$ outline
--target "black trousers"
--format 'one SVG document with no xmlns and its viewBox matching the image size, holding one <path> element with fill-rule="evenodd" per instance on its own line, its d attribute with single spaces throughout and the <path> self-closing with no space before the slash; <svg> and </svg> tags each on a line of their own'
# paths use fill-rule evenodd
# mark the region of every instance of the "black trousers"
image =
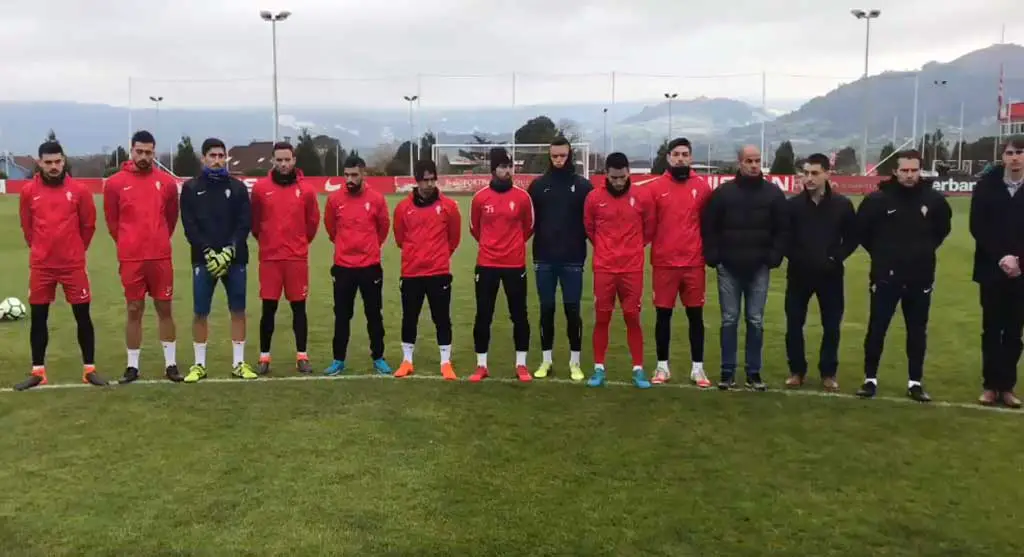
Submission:
<svg viewBox="0 0 1024 557">
<path fill-rule="evenodd" d="M 529 349 L 530 333 L 527 306 L 527 281 L 525 268 L 501 268 L 477 266 L 475 270 L 475 287 L 476 309 L 473 332 L 475 352 L 480 354 L 488 352 L 490 340 L 490 331 L 499 288 L 504 290 L 513 327 L 513 338 L 516 351 L 525 352 Z"/>
<path fill-rule="evenodd" d="M 983 389 L 1008 392 L 1015 388 L 1018 362 L 1024 349 L 1022 338 L 1024 334 L 1024 286 L 1019 279 L 1014 281 L 1007 280 L 980 285 L 980 298 L 982 313 L 982 357 Z"/>
<path fill-rule="evenodd" d="M 400 278 L 400 287 L 402 311 L 401 339 L 403 343 L 412 344 L 416 343 L 418 322 L 425 298 L 428 302 L 432 320 L 435 325 L 437 342 L 439 346 L 447 346 L 452 344 L 452 326 L 450 313 L 452 274 L 404 278 Z"/>
<path fill-rule="evenodd" d="M 834 377 L 838 370 L 838 353 L 840 338 L 840 331 L 845 307 L 844 284 L 843 275 L 837 273 L 816 277 L 805 277 L 793 276 L 787 277 L 785 296 L 786 329 L 785 340 L 790 373 L 802 376 L 806 375 L 808 367 L 805 351 L 804 328 L 811 298 L 817 297 L 823 333 L 819 353 L 819 370 L 822 377 Z"/>
<path fill-rule="evenodd" d="M 333 359 L 342 361 L 346 359 L 348 345 L 350 337 L 350 324 L 354 311 L 355 298 L 358 291 L 362 300 L 370 348 L 371 357 L 375 360 L 383 357 L 385 333 L 382 312 L 383 273 L 380 264 L 368 267 L 354 268 L 344 268 L 332 265 L 331 272 L 332 277 L 335 324 L 333 343 Z"/>
<path fill-rule="evenodd" d="M 921 381 L 927 342 L 927 329 L 933 284 L 905 284 L 880 281 L 870 283 L 870 312 L 867 332 L 864 343 L 865 359 L 865 378 L 876 378 L 888 328 L 895 313 L 897 305 L 901 306 L 907 333 L 906 342 L 906 352 L 908 360 L 908 378 L 912 381 Z"/>
</svg>

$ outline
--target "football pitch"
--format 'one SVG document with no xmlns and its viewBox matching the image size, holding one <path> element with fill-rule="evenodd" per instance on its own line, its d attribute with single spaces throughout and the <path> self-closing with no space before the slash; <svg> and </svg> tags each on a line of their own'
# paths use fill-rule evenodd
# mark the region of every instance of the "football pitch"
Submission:
<svg viewBox="0 0 1024 557">
<path fill-rule="evenodd" d="M 350 377 L 337 380 L 291 380 L 294 346 L 287 303 L 278 311 L 274 380 L 229 381 L 230 347 L 225 295 L 218 291 L 211 320 L 210 376 L 219 380 L 192 386 L 161 381 L 163 363 L 151 306 L 147 312 L 141 368 L 147 383 L 107 388 L 47 388 L 25 393 L 0 392 L 0 555 L 403 555 L 608 555 L 976 556 L 1024 554 L 1019 506 L 1024 490 L 1019 442 L 1024 415 L 973 407 L 980 388 L 980 315 L 977 288 L 970 280 L 973 243 L 967 228 L 967 199 L 954 199 L 953 232 L 941 251 L 931 315 L 925 385 L 937 402 L 929 407 L 905 402 L 906 367 L 901 316 L 894 319 L 880 373 L 879 399 L 865 402 L 852 397 L 862 377 L 862 345 L 867 319 L 867 257 L 860 250 L 849 260 L 839 378 L 844 395 L 820 397 L 814 370 L 800 397 L 780 392 L 786 373 L 783 306 L 784 268 L 775 272 L 765 318 L 765 377 L 772 393 L 700 391 L 677 384 L 643 391 L 628 386 L 629 358 L 620 313 L 613 320 L 608 370 L 614 385 L 595 390 L 568 382 L 564 318 L 559 310 L 555 347 L 557 380 L 513 383 L 511 328 L 503 301 L 498 301 L 489 360 L 493 378 L 480 384 L 438 382 L 438 354 L 428 310 L 423 310 L 416 356 L 416 379 L 371 378 L 364 321 L 357 307 L 349 353 Z M 89 256 L 99 371 L 113 380 L 124 369 L 123 299 L 113 244 L 102 223 L 102 214 Z M 333 320 L 329 273 L 333 249 L 321 229 L 311 251 L 310 355 L 319 371 L 329 363 Z M 462 378 L 472 372 L 473 268 L 477 247 L 467 231 L 453 262 L 454 365 Z M 0 296 L 26 298 L 28 273 L 15 196 L 0 197 L 0 255 L 7 264 L 0 278 Z M 60 293 L 52 313 L 47 371 L 52 384 L 73 385 L 80 381 L 80 359 L 71 312 Z M 191 286 L 186 245 L 179 224 L 175 240 L 178 359 L 183 368 L 191 363 Z M 28 320 L 0 324 L 0 386 L 7 388 L 29 372 Z M 399 253 L 390 236 L 384 252 L 387 358 L 396 367 L 400 360 Z M 713 381 L 718 378 L 718 293 L 711 273 L 708 286 L 706 366 Z M 678 310 L 672 351 L 677 383 L 686 377 L 689 363 L 685 316 Z M 257 361 L 259 306 L 255 273 L 250 273 L 248 360 Z M 584 303 L 584 367 L 589 373 L 592 312 L 588 269 Z M 648 370 L 655 364 L 649 275 L 644 316 Z M 812 370 L 820 337 L 816 305 L 812 303 L 806 334 Z M 531 294 L 531 371 L 540 361 L 537 301 Z M 460 198 L 465 225 L 470 199 Z"/>
</svg>

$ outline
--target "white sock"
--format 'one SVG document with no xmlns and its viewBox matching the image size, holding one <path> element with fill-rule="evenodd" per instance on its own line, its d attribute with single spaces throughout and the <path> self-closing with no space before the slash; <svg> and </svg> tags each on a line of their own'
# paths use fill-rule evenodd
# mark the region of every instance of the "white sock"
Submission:
<svg viewBox="0 0 1024 557">
<path fill-rule="evenodd" d="M 921 382 L 919 381 L 915 381 L 911 380 L 909 381 L 908 382 L 908 388 L 911 388 L 915 386 L 921 386 Z"/>
<path fill-rule="evenodd" d="M 873 384 L 877 386 L 878 382 L 877 378 L 867 378 L 865 381 L 865 383 L 869 383 Z"/>
<path fill-rule="evenodd" d="M 639 371 L 643 371 L 643 367 L 641 366 L 633 366 L 633 370 L 634 372 Z"/>
<path fill-rule="evenodd" d="M 669 363 L 666 359 L 666 361 L 659 361 L 658 360 L 656 369 L 659 370 L 665 371 L 669 371 Z"/>
<path fill-rule="evenodd" d="M 140 355 L 141 349 L 127 349 L 127 367 L 131 367 L 139 369 L 139 365 Z"/>
<path fill-rule="evenodd" d="M 260 361 L 269 361 L 272 355 L 268 352 L 261 352 L 260 355 Z"/>
<path fill-rule="evenodd" d="M 452 349 L 451 345 L 446 345 L 444 346 L 440 346 L 440 359 L 442 364 L 450 363 L 451 359 L 451 355 Z"/>
<path fill-rule="evenodd" d="M 245 358 L 245 341 L 232 341 L 233 357 L 233 366 L 236 366 L 244 362 Z"/>
<path fill-rule="evenodd" d="M 523 351 L 516 351 L 516 366 L 525 366 L 527 358 L 527 352 Z"/>
<path fill-rule="evenodd" d="M 702 362 L 693 362 L 692 367 L 692 371 L 693 373 L 702 372 L 704 371 Z"/>
<path fill-rule="evenodd" d="M 594 365 L 595 371 L 604 371 L 605 367 L 604 363 L 595 363 Z"/>
<path fill-rule="evenodd" d="M 411 343 L 405 343 L 401 343 L 403 356 L 403 360 L 411 363 L 413 362 L 414 348 L 415 345 Z"/>
<path fill-rule="evenodd" d="M 487 353 L 477 353 L 477 367 L 482 367 L 487 368 Z"/>
<path fill-rule="evenodd" d="M 551 363 L 553 362 L 553 358 L 552 351 L 550 350 L 544 350 L 542 353 L 543 362 L 546 363 Z"/>
<path fill-rule="evenodd" d="M 581 355 L 580 351 L 570 351 L 570 365 L 574 365 L 576 366 L 580 365 L 580 359 Z"/>
<path fill-rule="evenodd" d="M 161 343 L 163 348 L 165 363 L 165 367 L 169 367 L 176 364 L 176 341 L 162 341 Z"/>
<path fill-rule="evenodd" d="M 194 351 L 194 364 L 205 367 L 206 365 L 206 350 L 207 346 L 206 343 L 193 343 Z"/>
</svg>

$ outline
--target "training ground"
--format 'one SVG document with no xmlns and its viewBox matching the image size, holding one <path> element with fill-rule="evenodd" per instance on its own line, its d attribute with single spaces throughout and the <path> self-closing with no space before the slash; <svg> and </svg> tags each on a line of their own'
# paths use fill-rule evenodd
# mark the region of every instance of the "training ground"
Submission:
<svg viewBox="0 0 1024 557">
<path fill-rule="evenodd" d="M 370 378 L 364 321 L 357 307 L 349 356 L 350 377 L 337 380 L 295 379 L 291 364 L 294 347 L 287 304 L 278 311 L 274 377 L 246 383 L 229 379 L 230 349 L 224 293 L 216 297 L 209 351 L 211 380 L 197 385 L 165 383 L 153 311 L 147 308 L 141 383 L 104 389 L 80 386 L 80 360 L 71 313 L 60 293 L 52 311 L 48 371 L 53 387 L 25 393 L 0 392 L 0 555 L 197 555 L 522 555 L 963 556 L 1024 554 L 1020 506 L 1024 490 L 1019 443 L 1024 415 L 974 406 L 980 387 L 980 315 L 977 287 L 970 280 L 973 243 L 968 232 L 967 199 L 953 199 L 953 232 L 940 252 L 924 383 L 937 402 L 927 407 L 907 402 L 902 318 L 895 318 L 880 373 L 880 399 L 856 400 L 867 311 L 867 257 L 859 250 L 848 264 L 840 375 L 843 395 L 818 395 L 815 375 L 800 394 L 701 391 L 680 385 L 689 367 L 685 317 L 678 311 L 672 352 L 677 384 L 641 392 L 627 385 L 630 365 L 620 317 L 614 319 L 608 365 L 614 384 L 598 391 L 565 381 L 567 357 L 564 322 L 559 314 L 555 351 L 560 380 L 513 383 L 511 331 L 503 301 L 498 303 L 490 361 L 493 378 L 481 384 L 439 382 L 437 348 L 426 307 L 421 320 L 416 379 Z M 123 301 L 113 244 L 103 225 L 101 206 L 99 228 L 89 255 L 99 371 L 114 379 L 124 370 Z M 311 251 L 310 353 L 318 370 L 329 363 L 333 322 L 329 274 L 333 248 L 321 229 Z M 467 230 L 453 261 L 454 364 L 462 378 L 472 372 L 473 273 L 476 247 Z M 0 197 L 1 252 L 7 268 L 0 278 L 0 296 L 27 297 L 27 253 L 18 224 L 16 196 Z M 778 390 L 786 376 L 783 303 L 784 269 L 775 272 L 765 320 L 765 379 Z M 192 362 L 188 253 L 180 225 L 175 236 L 177 353 L 183 369 Z M 29 324 L 25 321 L 0 324 L 0 385 L 11 386 L 29 371 Z M 400 362 L 399 252 L 389 236 L 384 255 L 387 356 L 395 367 Z M 707 369 L 718 379 L 718 294 L 712 273 L 708 286 Z M 256 363 L 259 305 L 255 272 L 250 274 L 249 360 Z M 592 316 L 589 271 L 584 304 L 584 366 L 589 372 Z M 537 301 L 531 295 L 531 371 L 540 361 Z M 655 365 L 649 280 L 645 315 L 647 367 Z M 814 303 L 807 326 L 812 368 L 820 335 Z M 470 198 L 459 198 L 466 222 Z"/>
</svg>

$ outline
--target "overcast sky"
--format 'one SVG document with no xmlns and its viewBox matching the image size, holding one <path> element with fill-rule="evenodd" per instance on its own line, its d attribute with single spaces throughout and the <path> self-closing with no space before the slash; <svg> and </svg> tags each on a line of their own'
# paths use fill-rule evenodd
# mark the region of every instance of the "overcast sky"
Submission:
<svg viewBox="0 0 1024 557">
<path fill-rule="evenodd" d="M 718 2 L 687 0 L 153 0 L 0 0 L 1 100 L 71 100 L 143 107 L 151 94 L 165 96 L 164 106 L 221 106 L 270 104 L 271 28 L 257 16 L 260 9 L 288 9 L 294 15 L 278 26 L 281 104 L 294 105 L 402 107 L 402 96 L 420 92 L 422 107 L 513 103 L 513 73 L 516 104 L 569 100 L 607 101 L 611 96 L 611 73 L 614 69 L 617 99 L 652 100 L 671 90 L 686 98 L 704 95 L 760 100 L 762 71 L 767 72 L 768 102 L 813 97 L 863 73 L 864 22 L 851 17 L 849 8 L 880 8 L 883 16 L 872 23 L 871 72 L 914 69 L 931 60 L 945 61 L 999 41 L 1001 24 L 1006 23 L 1006 41 L 1024 44 L 1024 15 L 1017 0 L 876 0 L 862 7 L 835 0 L 726 0 Z M 736 77 L 685 77 L 742 74 Z"/>
</svg>

